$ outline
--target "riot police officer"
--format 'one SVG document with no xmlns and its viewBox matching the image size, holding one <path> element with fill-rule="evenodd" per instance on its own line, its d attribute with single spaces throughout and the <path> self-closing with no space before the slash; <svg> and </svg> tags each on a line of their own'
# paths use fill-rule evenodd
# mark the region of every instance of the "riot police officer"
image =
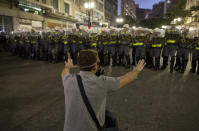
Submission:
<svg viewBox="0 0 199 131">
<path fill-rule="evenodd" d="M 174 68 L 175 57 L 176 57 L 175 55 L 178 48 L 178 39 L 177 39 L 179 36 L 179 32 L 173 25 L 172 28 L 166 31 L 166 46 L 164 46 L 163 53 L 163 67 L 162 65 L 161 69 L 165 69 L 167 67 L 168 63 L 168 60 L 169 54 L 171 58 L 170 63 L 170 73 L 172 73 Z"/>
<path fill-rule="evenodd" d="M 187 39 L 182 36 L 183 37 L 179 37 L 180 41 L 179 39 L 179 48 L 177 52 L 176 59 L 176 61 L 175 70 L 179 72 L 184 73 L 187 66 L 188 58 L 189 54 L 190 42 L 187 40 L 189 39 Z"/>
<path fill-rule="evenodd" d="M 197 68 L 197 74 L 199 74 L 199 37 L 197 37 L 193 40 L 195 41 L 191 41 L 195 44 L 192 46 L 192 57 L 191 68 L 190 72 L 193 73 L 195 73 L 196 72 L 196 68 Z"/>
<path fill-rule="evenodd" d="M 121 30 L 121 32 L 119 34 L 119 41 L 118 41 L 120 49 L 119 47 L 119 63 L 123 65 L 124 66 L 129 67 L 130 65 L 130 58 L 129 54 L 130 48 L 129 46 L 131 42 L 131 34 L 129 29 L 129 25 L 128 24 L 124 24 L 126 25 L 123 25 L 123 30 Z"/>
</svg>

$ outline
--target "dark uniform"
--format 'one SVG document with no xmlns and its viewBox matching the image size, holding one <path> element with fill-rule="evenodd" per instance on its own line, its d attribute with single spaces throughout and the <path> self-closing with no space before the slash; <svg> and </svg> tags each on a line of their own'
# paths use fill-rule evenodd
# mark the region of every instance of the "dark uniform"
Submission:
<svg viewBox="0 0 199 131">
<path fill-rule="evenodd" d="M 24 41 L 25 43 L 25 58 L 29 58 L 30 56 L 31 46 L 31 42 L 29 38 L 27 37 L 29 36 L 26 36 Z"/>
<path fill-rule="evenodd" d="M 130 32 L 127 30 L 122 30 L 119 35 L 119 41 L 118 39 L 119 49 L 119 63 L 124 66 L 130 66 L 130 59 L 129 52 L 130 50 L 131 36 Z"/>
<path fill-rule="evenodd" d="M 174 72 L 173 71 L 175 59 L 175 55 L 178 48 L 178 43 L 177 38 L 179 37 L 179 33 L 178 35 L 177 32 L 174 28 L 173 30 L 169 30 L 167 34 L 166 32 L 166 45 L 164 46 L 163 53 L 163 65 L 161 69 L 165 69 L 167 67 L 168 63 L 168 58 L 170 54 L 171 59 L 170 62 L 170 73 Z"/>
<path fill-rule="evenodd" d="M 62 38 L 63 48 L 64 49 L 63 53 L 64 57 L 63 56 L 64 61 L 67 61 L 68 57 L 69 58 L 68 54 L 69 56 L 70 47 L 69 43 L 69 39 L 68 35 L 64 35 Z"/>
<path fill-rule="evenodd" d="M 90 49 L 92 49 L 97 50 L 98 42 L 98 35 L 96 33 L 92 33 L 89 37 L 89 41 Z"/>
<path fill-rule="evenodd" d="M 69 40 L 70 38 L 71 52 L 70 50 L 71 54 L 71 58 L 73 59 L 73 63 L 76 65 L 77 64 L 77 60 L 78 46 L 78 38 L 76 34 L 74 33 L 71 34 Z"/>
<path fill-rule="evenodd" d="M 187 38 L 186 40 L 184 37 L 180 37 L 179 45 L 179 49 L 178 49 L 176 57 L 176 61 L 175 70 L 180 72 L 183 73 L 184 73 L 187 66 L 188 59 L 190 50 L 189 51 L 190 45 L 190 44 Z"/>
<path fill-rule="evenodd" d="M 103 31 L 101 35 L 100 42 L 100 47 L 101 45 L 100 50 L 100 60 L 103 65 L 108 65 L 109 64 L 108 57 L 108 44 L 110 39 L 108 34 L 107 33 Z"/>
<path fill-rule="evenodd" d="M 192 47 L 192 59 L 191 68 L 190 72 L 193 73 L 195 73 L 196 72 L 196 68 L 197 68 L 197 74 L 199 74 L 199 38 L 195 38 L 194 43 L 193 41 L 194 45 Z"/>
<path fill-rule="evenodd" d="M 145 59 L 146 53 L 144 41 L 144 36 L 136 36 L 135 40 L 137 41 L 132 45 L 135 47 L 135 51 L 136 53 L 135 54 L 136 58 L 136 62 L 137 62 L 141 59 Z"/>
<path fill-rule="evenodd" d="M 107 47 L 108 47 L 109 61 L 109 63 L 111 58 L 113 61 L 114 62 L 110 64 L 115 65 L 117 64 L 117 55 L 116 51 L 117 47 L 117 41 L 118 43 L 117 38 L 118 40 L 116 32 L 112 31 L 114 32 L 111 32 L 110 36 L 110 40 Z"/>
<path fill-rule="evenodd" d="M 78 52 L 80 52 L 80 51 L 88 48 L 88 42 L 87 44 L 88 35 L 85 31 L 81 30 L 78 32 L 78 39 L 77 37 L 78 41 L 78 46 L 79 44 L 78 48 Z"/>
<path fill-rule="evenodd" d="M 152 59 L 152 63 L 151 61 L 152 64 L 152 68 L 153 66 L 155 70 L 158 70 L 160 66 L 160 56 L 163 44 L 162 43 L 163 40 L 160 38 L 153 38 L 151 48 L 150 56 L 153 58 L 155 58 L 155 62 L 154 64 Z"/>
<path fill-rule="evenodd" d="M 58 33 L 56 33 L 56 35 L 54 37 L 53 42 L 53 46 L 52 53 L 53 63 L 57 63 L 59 58 L 61 45 L 60 40 Z"/>
</svg>

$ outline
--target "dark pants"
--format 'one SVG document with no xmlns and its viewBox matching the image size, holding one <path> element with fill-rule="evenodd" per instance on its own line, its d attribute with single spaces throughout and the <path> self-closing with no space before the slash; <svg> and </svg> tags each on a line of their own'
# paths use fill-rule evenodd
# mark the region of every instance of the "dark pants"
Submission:
<svg viewBox="0 0 199 131">
<path fill-rule="evenodd" d="M 170 45 L 165 46 L 163 50 L 163 64 L 162 69 L 165 69 L 168 64 L 168 60 L 169 54 L 171 58 L 170 63 L 170 71 L 172 74 L 175 60 L 175 54 L 178 48 L 179 47 L 175 44 L 168 44 Z"/>
<path fill-rule="evenodd" d="M 189 53 L 189 49 L 185 48 L 180 48 L 177 53 L 176 63 L 175 68 L 176 71 L 181 71 L 179 72 L 184 73 L 185 70 L 187 66 L 188 59 Z"/>
<path fill-rule="evenodd" d="M 199 75 L 199 50 L 197 50 L 193 49 L 192 52 L 192 57 L 191 70 L 190 72 L 195 73 L 196 72 L 197 64 L 198 66 L 197 72 Z"/>
<path fill-rule="evenodd" d="M 136 62 L 139 63 L 137 62 L 141 59 L 145 59 L 146 55 L 146 50 L 144 46 L 137 46 L 136 48 L 135 46 L 136 54 Z"/>
<path fill-rule="evenodd" d="M 152 66 L 156 68 L 154 69 L 159 69 L 160 64 L 160 60 L 161 48 L 155 47 L 156 48 L 151 48 L 150 57 L 151 55 L 152 61 Z M 155 57 L 155 64 L 153 64 L 153 57 Z"/>
</svg>

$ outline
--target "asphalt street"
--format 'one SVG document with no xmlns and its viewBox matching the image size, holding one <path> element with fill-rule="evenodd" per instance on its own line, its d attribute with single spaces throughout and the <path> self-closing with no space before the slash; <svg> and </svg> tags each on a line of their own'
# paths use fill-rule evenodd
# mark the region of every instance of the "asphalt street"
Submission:
<svg viewBox="0 0 199 131">
<path fill-rule="evenodd" d="M 193 74 L 189 74 L 188 71 L 190 67 L 188 67 L 186 73 L 182 74 L 175 72 L 170 75 L 168 68 L 164 71 L 154 71 L 146 68 L 139 76 L 137 80 L 120 90 L 109 94 L 107 104 L 108 109 L 116 115 L 118 119 L 120 128 L 127 131 L 199 131 L 199 75 Z M 61 71 L 64 66 L 64 63 L 53 64 L 41 61 L 25 60 L 7 53 L 0 52 L 0 131 L 63 131 L 64 115 L 64 111 L 65 107 L 64 102 L 64 95 L 62 83 L 60 75 Z M 113 67 L 111 76 L 119 76 L 124 74 L 130 70 L 122 67 Z"/>
</svg>

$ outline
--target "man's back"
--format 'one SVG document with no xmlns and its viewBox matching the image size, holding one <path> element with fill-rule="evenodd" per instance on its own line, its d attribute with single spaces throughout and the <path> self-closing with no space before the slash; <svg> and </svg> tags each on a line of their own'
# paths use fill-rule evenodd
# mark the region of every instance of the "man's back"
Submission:
<svg viewBox="0 0 199 131">
<path fill-rule="evenodd" d="M 65 120 L 64 131 L 97 131 L 96 126 L 89 114 L 86 108 L 80 93 L 76 78 L 76 75 L 72 74 L 69 74 L 64 77 L 63 81 L 64 87 L 66 111 L 65 112 Z M 107 92 L 115 90 L 119 88 L 119 81 L 117 78 L 107 77 L 104 76 L 98 77 L 91 72 L 83 71 L 79 73 L 82 79 L 85 90 L 86 93 L 92 107 L 101 125 L 103 126 L 105 121 L 105 112 L 106 100 Z"/>
</svg>

